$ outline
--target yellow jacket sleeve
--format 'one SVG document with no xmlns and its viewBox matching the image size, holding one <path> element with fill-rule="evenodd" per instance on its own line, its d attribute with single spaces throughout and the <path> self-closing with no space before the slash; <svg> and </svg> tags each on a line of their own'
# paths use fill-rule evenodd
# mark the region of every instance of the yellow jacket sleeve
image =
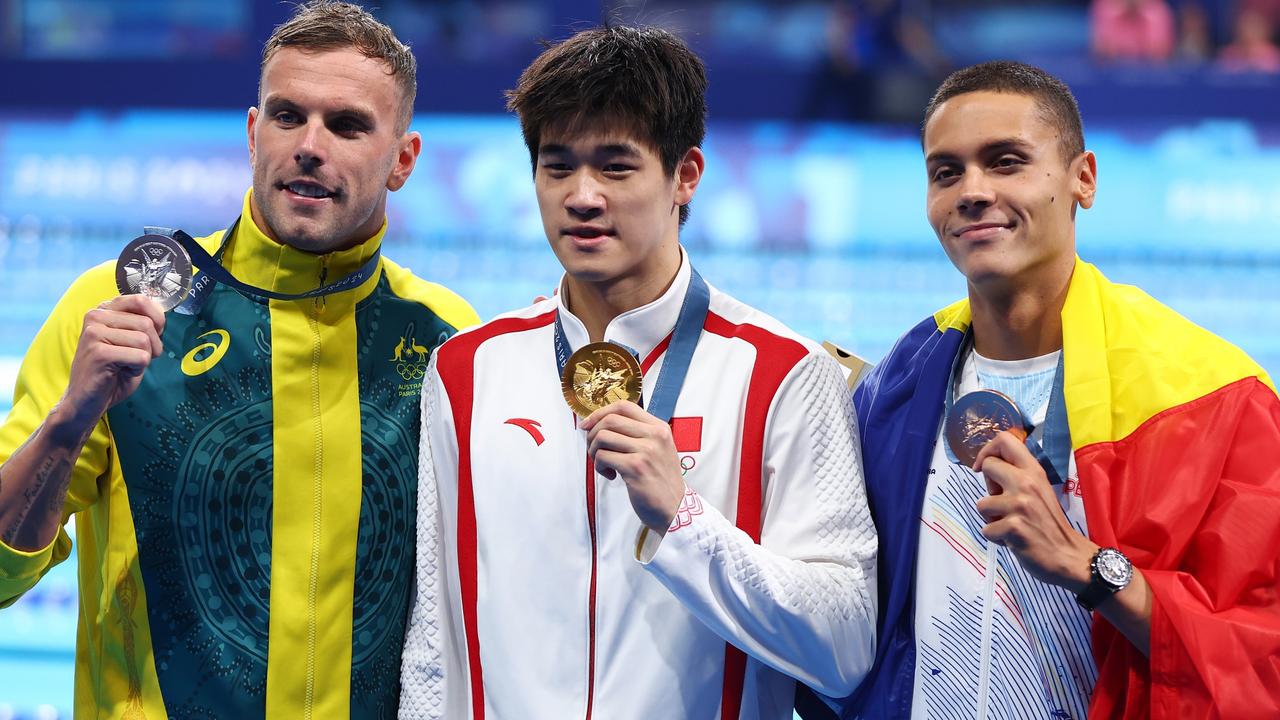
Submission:
<svg viewBox="0 0 1280 720">
<path fill-rule="evenodd" d="M 60 300 L 30 346 L 18 373 L 12 410 L 0 428 L 0 467 L 37 429 L 66 390 L 71 366 L 86 311 L 117 294 L 112 275 L 114 263 L 106 263 L 89 270 L 78 278 Z M 16 550 L 0 540 L 0 607 L 7 607 L 28 590 L 53 566 L 67 558 L 71 548 L 71 538 L 62 527 L 49 546 L 32 552 Z M 103 419 L 95 427 L 74 467 L 62 519 L 64 525 L 70 516 L 96 502 L 99 496 L 99 480 L 105 476 L 112 462 L 111 439 L 106 423 Z M 3 482 L 15 482 L 15 478 L 4 476 Z"/>
</svg>

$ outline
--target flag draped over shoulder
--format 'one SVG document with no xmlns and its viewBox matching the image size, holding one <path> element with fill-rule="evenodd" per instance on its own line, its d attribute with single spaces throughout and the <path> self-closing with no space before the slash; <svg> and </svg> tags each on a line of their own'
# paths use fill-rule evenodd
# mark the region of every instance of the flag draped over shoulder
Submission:
<svg viewBox="0 0 1280 720">
<path fill-rule="evenodd" d="M 1063 310 L 1064 393 L 1090 538 L 1099 545 L 1119 547 L 1145 576 L 1154 595 L 1149 659 L 1097 614 L 1091 642 L 1100 673 L 1089 711 L 1090 718 L 1280 718 L 1280 401 L 1267 374 L 1240 350 L 1187 320 L 1136 288 L 1111 283 L 1093 265 L 1077 260 Z M 952 364 L 971 319 L 967 299 L 947 307 L 905 334 L 855 394 L 863 445 L 868 496 L 880 537 L 880 620 L 877 663 L 856 694 L 841 703 L 844 717 L 909 716 L 915 663 L 914 578 L 924 486 Z"/>
<path fill-rule="evenodd" d="M 1154 594 L 1149 662 L 1108 623 L 1097 619 L 1092 644 L 1100 675 L 1090 710 L 1091 717 L 1280 718 L 1280 402 L 1268 376 L 1239 349 L 1201 329 L 1133 287 L 1111 284 L 1094 266 L 1078 261 L 1063 311 L 1064 392 L 1091 540 L 1101 545 L 1120 547 L 1143 573 Z"/>
</svg>

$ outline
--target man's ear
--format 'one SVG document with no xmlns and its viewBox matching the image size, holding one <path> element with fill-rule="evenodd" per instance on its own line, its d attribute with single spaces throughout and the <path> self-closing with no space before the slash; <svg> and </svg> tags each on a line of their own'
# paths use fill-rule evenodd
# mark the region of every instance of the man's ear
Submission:
<svg viewBox="0 0 1280 720">
<path fill-rule="evenodd" d="M 247 112 L 246 130 L 247 134 L 249 155 L 251 167 L 255 161 L 255 152 L 256 148 L 255 137 L 255 127 L 259 112 L 258 108 L 254 107 L 250 107 Z"/>
<path fill-rule="evenodd" d="M 1070 169 L 1073 179 L 1073 197 L 1077 204 L 1084 209 L 1090 208 L 1093 204 L 1097 188 L 1097 164 L 1095 155 L 1090 151 L 1086 150 L 1072 162 Z"/>
<path fill-rule="evenodd" d="M 421 151 L 421 134 L 415 131 L 406 133 L 402 138 L 396 161 L 388 178 L 386 185 L 387 189 L 394 192 L 400 189 L 407 181 L 416 164 Z"/>
<path fill-rule="evenodd" d="M 699 147 L 693 147 L 688 150 L 676 168 L 676 183 L 675 203 L 679 206 L 687 205 L 691 201 L 700 182 L 705 166 L 705 157 Z"/>
</svg>

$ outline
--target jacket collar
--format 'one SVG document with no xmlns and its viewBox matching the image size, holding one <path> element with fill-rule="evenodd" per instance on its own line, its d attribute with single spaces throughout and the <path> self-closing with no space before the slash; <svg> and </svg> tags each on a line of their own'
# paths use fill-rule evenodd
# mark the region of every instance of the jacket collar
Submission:
<svg viewBox="0 0 1280 720">
<path fill-rule="evenodd" d="M 681 246 L 681 264 L 671 285 L 660 297 L 645 305 L 623 313 L 614 318 L 607 326 L 603 340 L 622 344 L 636 351 L 642 361 L 670 334 L 675 324 L 689 286 L 692 270 L 688 255 Z M 557 302 L 557 308 L 571 352 L 590 342 L 589 335 L 583 323 L 564 305 L 566 277 L 562 277 Z"/>
<path fill-rule="evenodd" d="M 320 255 L 305 252 L 271 239 L 254 222 L 250 207 L 251 189 L 245 194 L 241 215 L 223 257 L 223 263 L 236 278 L 250 285 L 283 293 L 303 293 L 317 288 L 324 282 L 333 282 L 356 270 L 379 249 L 386 231 L 386 221 L 374 236 L 351 248 Z M 365 283 L 351 291 L 357 299 L 365 297 L 376 284 L 379 274 L 375 272 Z"/>
</svg>

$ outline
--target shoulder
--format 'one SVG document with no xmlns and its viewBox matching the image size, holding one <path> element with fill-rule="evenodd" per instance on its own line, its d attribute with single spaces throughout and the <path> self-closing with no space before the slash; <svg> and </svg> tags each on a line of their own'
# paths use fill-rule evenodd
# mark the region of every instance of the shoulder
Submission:
<svg viewBox="0 0 1280 720">
<path fill-rule="evenodd" d="M 463 329 L 440 346 L 437 351 L 438 371 L 443 375 L 455 372 L 463 366 L 470 367 L 478 349 L 485 343 L 500 337 L 527 332 L 550 326 L 554 321 L 556 303 L 555 299 L 548 299 L 521 309 L 501 314 L 489 321 Z"/>
<path fill-rule="evenodd" d="M 1256 376 L 1265 384 L 1273 387 L 1271 379 L 1245 352 L 1233 344 L 1196 324 L 1135 286 L 1113 283 L 1091 266 L 1084 264 L 1086 274 L 1091 275 L 1098 289 L 1096 307 L 1101 314 L 1102 339 L 1106 348 L 1106 361 L 1115 376 L 1169 380 L 1180 377 L 1177 384 L 1186 386 L 1191 379 L 1203 391 L 1212 390 L 1243 378 Z M 1090 337 L 1087 328 L 1093 322 L 1086 316 L 1089 305 L 1083 303 L 1064 313 L 1064 333 L 1070 331 L 1081 337 Z M 1194 368 L 1194 378 L 1187 378 L 1187 368 Z"/>
<path fill-rule="evenodd" d="M 724 337 L 743 341 L 753 346 L 757 353 L 769 356 L 773 359 L 793 358 L 792 364 L 809 355 L 827 355 L 819 343 L 796 332 L 777 319 L 711 286 L 711 301 L 705 331 Z"/>
<path fill-rule="evenodd" d="M 854 400 L 864 421 L 875 407 L 888 412 L 912 402 L 923 377 L 948 370 L 964 336 L 968 323 L 966 306 L 961 313 L 957 313 L 957 304 L 924 318 L 898 338 L 883 359 L 871 369 L 855 391 Z"/>
<path fill-rule="evenodd" d="M 450 326 L 459 330 L 479 324 L 479 317 L 469 303 L 460 296 L 442 285 L 422 279 L 408 269 L 401 266 L 384 256 L 382 261 L 384 275 L 392 292 L 399 297 L 421 304 Z"/>
</svg>

